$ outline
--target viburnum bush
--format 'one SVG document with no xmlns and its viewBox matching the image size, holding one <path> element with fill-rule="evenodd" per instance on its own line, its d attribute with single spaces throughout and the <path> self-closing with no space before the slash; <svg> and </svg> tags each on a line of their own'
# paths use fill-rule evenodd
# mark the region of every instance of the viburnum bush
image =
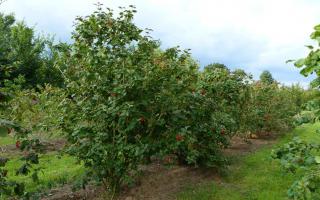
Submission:
<svg viewBox="0 0 320 200">
<path fill-rule="evenodd" d="M 258 135 L 263 135 L 273 133 L 277 133 L 288 130 L 294 126 L 294 116 L 300 111 L 301 107 L 301 101 L 305 100 L 301 97 L 304 92 L 302 88 L 298 86 L 283 86 L 276 82 L 270 83 L 264 83 L 260 81 L 256 81 L 249 85 L 249 95 L 246 95 L 246 102 L 243 107 L 242 111 L 246 111 L 246 114 L 242 116 L 242 122 L 241 129 L 244 133 L 245 130 Z"/>
<path fill-rule="evenodd" d="M 201 76 L 199 83 L 197 83 L 201 85 L 203 91 L 206 91 L 207 97 L 215 102 L 215 105 L 210 108 L 211 113 L 215 113 L 220 112 L 220 115 L 224 115 L 227 124 L 224 124 L 225 128 L 227 128 L 232 135 L 240 130 L 243 118 L 247 113 L 243 111 L 246 107 L 248 99 L 250 96 L 250 86 L 249 84 L 253 82 L 251 75 L 246 74 L 243 70 L 239 70 L 230 71 L 226 66 L 221 67 L 221 65 L 214 64 L 206 66 Z"/>
<path fill-rule="evenodd" d="M 122 9 L 117 18 L 111 9 L 103 10 L 100 5 L 96 12 L 86 17 L 77 18 L 73 35 L 74 43 L 65 49 L 60 58 L 59 64 L 65 78 L 66 99 L 62 103 L 63 116 L 61 120 L 61 126 L 66 133 L 70 145 L 69 152 L 78 157 L 107 188 L 114 192 L 118 191 L 121 185 L 130 183 L 133 179 L 139 165 L 156 157 L 174 156 L 177 160 L 189 164 L 210 166 L 221 164 L 224 160 L 219 150 L 228 144 L 228 135 L 232 132 L 228 124 L 235 124 L 223 110 L 218 110 L 221 106 L 212 95 L 213 91 L 209 91 L 212 83 L 201 77 L 197 64 L 192 59 L 187 51 L 182 51 L 177 48 L 170 48 L 166 50 L 160 50 L 160 43 L 149 36 L 147 31 L 143 31 L 133 23 L 134 7 L 127 9 Z"/>
</svg>

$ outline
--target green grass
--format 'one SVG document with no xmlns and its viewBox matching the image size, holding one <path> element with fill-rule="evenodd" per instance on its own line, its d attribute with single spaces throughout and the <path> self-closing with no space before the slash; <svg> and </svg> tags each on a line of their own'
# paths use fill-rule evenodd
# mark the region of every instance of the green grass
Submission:
<svg viewBox="0 0 320 200">
<path fill-rule="evenodd" d="M 12 137 L 6 136 L 8 137 L 1 137 L 0 135 L 0 146 L 9 145 L 10 144 L 14 144 L 15 143 L 15 139 Z"/>
<path fill-rule="evenodd" d="M 70 156 L 66 155 L 61 156 L 56 152 L 52 152 L 45 154 L 40 154 L 40 165 L 35 165 L 35 168 L 41 168 L 38 174 L 39 176 L 39 182 L 34 182 L 31 177 L 33 171 L 27 176 L 16 175 L 16 171 L 25 162 L 21 160 L 21 156 L 15 154 L 11 152 L 8 153 L 0 151 L 0 157 L 3 156 L 10 158 L 5 168 L 8 170 L 8 174 L 9 180 L 16 181 L 21 183 L 25 183 L 26 187 L 26 191 L 31 192 L 38 191 L 42 192 L 53 187 L 65 184 L 74 182 L 80 178 L 85 171 L 83 165 L 79 164 L 76 159 Z M 0 135 L 0 147 L 11 144 L 15 144 L 16 141 L 15 138 L 9 136 L 6 131 L 1 130 L 3 132 Z"/>
<path fill-rule="evenodd" d="M 26 187 L 26 191 L 31 192 L 44 192 L 51 188 L 59 186 L 65 184 L 72 184 L 81 178 L 82 174 L 84 174 L 85 170 L 84 166 L 78 163 L 75 158 L 67 155 L 59 155 L 58 152 L 52 152 L 45 154 L 40 155 L 40 165 L 34 165 L 35 168 L 41 168 L 38 174 L 39 178 L 39 182 L 34 182 L 31 177 L 32 171 L 28 176 L 18 175 L 17 177 L 16 173 L 17 169 L 25 162 L 21 160 L 21 156 L 10 152 L 7 154 L 4 152 L 0 153 L 0 157 L 3 156 L 11 158 L 5 167 L 8 171 L 9 180 L 16 181 L 21 183 L 25 183 Z M 0 147 L 11 144 L 15 144 L 15 138 L 8 136 L 6 132 L 6 136 L 5 134 L 0 135 Z M 6 197 L 0 197 L 1 200 Z"/>
<path fill-rule="evenodd" d="M 39 173 L 39 182 L 33 182 L 31 176 L 32 172 L 27 176 L 15 176 L 16 170 L 24 163 L 18 157 L 10 159 L 5 168 L 8 170 L 8 176 L 12 181 L 22 182 L 26 184 L 26 191 L 31 192 L 38 191 L 43 192 L 50 188 L 69 183 L 76 181 L 83 174 L 85 170 L 82 164 L 77 163 L 76 159 L 70 156 L 66 155 L 60 156 L 55 152 L 51 152 L 51 153 L 40 156 L 40 164 L 34 166 L 43 169 Z"/>
<path fill-rule="evenodd" d="M 222 182 L 221 184 L 213 182 L 194 187 L 191 186 L 178 195 L 178 199 L 183 200 L 272 200 L 287 199 L 287 191 L 295 179 L 299 178 L 299 173 L 294 175 L 292 174 L 286 173 L 282 170 L 278 161 L 273 160 L 270 158 L 271 150 L 287 142 L 295 136 L 298 136 L 305 140 L 313 142 L 320 141 L 320 134 L 316 133 L 316 130 L 320 128 L 320 123 L 309 125 L 303 125 L 282 137 L 276 144 L 271 147 L 265 147 L 250 155 L 231 158 L 231 164 L 225 176 L 222 177 Z"/>
</svg>

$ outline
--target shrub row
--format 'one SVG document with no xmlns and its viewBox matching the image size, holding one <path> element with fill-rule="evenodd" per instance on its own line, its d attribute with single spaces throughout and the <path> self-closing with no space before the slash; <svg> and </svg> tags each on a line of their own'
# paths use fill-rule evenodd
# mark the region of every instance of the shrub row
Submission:
<svg viewBox="0 0 320 200">
<path fill-rule="evenodd" d="M 236 134 L 254 133 L 259 134 L 283 131 L 293 126 L 293 117 L 307 98 L 306 92 L 298 86 L 287 87 L 279 84 L 268 76 L 256 82 L 242 70 L 231 70 L 220 64 L 211 64 L 201 71 L 187 50 L 182 51 L 177 47 L 161 50 L 159 41 L 152 39 L 149 34 L 136 26 L 133 21 L 135 11 L 134 7 L 122 10 L 116 18 L 112 10 L 104 10 L 99 6 L 97 11 L 87 17 L 77 17 L 72 44 L 60 44 L 54 48 L 60 50 L 54 54 L 57 58 L 56 65 L 64 78 L 63 88 L 42 87 L 27 90 L 15 89 L 15 95 L 4 115 L 35 132 L 54 131 L 61 131 L 69 142 L 69 152 L 85 163 L 89 173 L 95 177 L 113 192 L 119 191 L 121 185 L 132 183 L 140 165 L 156 159 L 161 159 L 168 163 L 175 161 L 184 164 L 209 167 L 221 166 L 226 162 L 220 150 L 228 146 L 230 138 Z"/>
<path fill-rule="evenodd" d="M 224 158 L 221 154 L 221 150 L 227 146 L 231 137 L 240 131 L 244 133 L 249 131 L 255 133 L 279 131 L 292 127 L 293 116 L 299 109 L 303 96 L 304 90 L 297 86 L 289 87 L 282 86 L 275 82 L 253 81 L 251 77 L 241 70 L 232 71 L 223 66 L 211 65 L 200 72 L 197 65 L 192 59 L 188 51 L 182 51 L 177 48 L 170 48 L 166 50 L 160 50 L 160 44 L 133 23 L 134 9 L 122 10 L 116 18 L 111 10 L 105 11 L 99 7 L 92 15 L 77 18 L 73 35 L 74 44 L 65 46 L 60 56 L 59 65 L 65 77 L 65 98 L 62 105 L 63 113 L 61 124 L 70 144 L 70 152 L 84 162 L 100 180 L 112 191 L 117 191 L 121 185 L 131 181 L 139 165 L 154 158 L 163 158 L 169 155 L 183 163 L 199 166 L 216 166 L 224 163 Z"/>
</svg>

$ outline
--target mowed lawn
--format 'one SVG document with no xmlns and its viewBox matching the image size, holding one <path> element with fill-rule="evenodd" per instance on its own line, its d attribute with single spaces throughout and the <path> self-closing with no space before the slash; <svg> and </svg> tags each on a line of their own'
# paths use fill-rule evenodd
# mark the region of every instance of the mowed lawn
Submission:
<svg viewBox="0 0 320 200">
<path fill-rule="evenodd" d="M 41 168 L 38 174 L 39 178 L 39 182 L 34 182 L 31 177 L 32 172 L 27 176 L 16 176 L 16 171 L 24 162 L 18 158 L 12 158 L 7 164 L 6 169 L 8 170 L 10 179 L 18 182 L 22 182 L 26 184 L 26 190 L 30 192 L 38 191 L 43 192 L 48 189 L 66 184 L 71 183 L 77 180 L 84 172 L 84 167 L 77 162 L 75 158 L 67 155 L 60 156 L 57 152 L 51 152 L 51 153 L 40 155 L 40 160 L 39 165 L 35 165 L 36 168 Z"/>
<path fill-rule="evenodd" d="M 191 186 L 182 193 L 178 195 L 178 200 L 272 200 L 287 199 L 287 190 L 296 179 L 299 178 L 299 173 L 294 175 L 283 171 L 280 166 L 279 162 L 271 159 L 270 155 L 273 148 L 280 146 L 296 136 L 308 141 L 320 143 L 320 134 L 315 131 L 320 128 L 320 123 L 315 124 L 307 124 L 300 126 L 283 136 L 276 144 L 271 147 L 266 147 L 257 151 L 257 152 L 244 156 L 239 156 L 231 158 L 231 164 L 229 168 L 222 177 L 221 183 L 213 182 L 194 187 L 195 186 Z"/>
<path fill-rule="evenodd" d="M 76 159 L 68 155 L 61 155 L 57 151 L 53 151 L 46 154 L 39 154 L 40 161 L 39 165 L 35 165 L 35 168 L 41 168 L 38 174 L 39 180 L 38 182 L 34 182 L 31 177 L 32 171 L 26 176 L 21 175 L 17 176 L 16 173 L 17 169 L 25 162 L 21 160 L 21 156 L 16 155 L 13 153 L 8 154 L 4 152 L 5 156 L 9 156 L 9 161 L 5 167 L 8 171 L 9 180 L 17 181 L 18 182 L 22 182 L 26 184 L 26 191 L 31 192 L 44 192 L 51 188 L 60 186 L 64 184 L 72 184 L 80 178 L 82 174 L 84 174 L 85 170 L 84 166 L 79 163 Z M 8 136 L 0 137 L 0 147 L 5 148 L 5 146 L 11 144 L 15 144 L 15 138 Z M 0 196 L 0 199 L 6 198 Z M 1 158 L 1 151 L 0 156 Z"/>
<path fill-rule="evenodd" d="M 0 147 L 6 145 L 13 144 L 15 143 L 15 139 L 14 138 L 9 136 L 8 133 L 7 129 L 5 128 L 1 128 L 0 126 Z"/>
</svg>

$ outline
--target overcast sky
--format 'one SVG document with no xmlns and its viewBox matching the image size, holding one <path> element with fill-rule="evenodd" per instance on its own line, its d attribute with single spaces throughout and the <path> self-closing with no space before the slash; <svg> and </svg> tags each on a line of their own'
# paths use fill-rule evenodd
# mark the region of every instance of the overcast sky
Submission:
<svg viewBox="0 0 320 200">
<path fill-rule="evenodd" d="M 120 6 L 136 5 L 138 12 L 134 21 L 142 28 L 150 28 L 154 30 L 151 36 L 162 41 L 163 48 L 179 45 L 183 48 L 190 48 L 194 58 L 198 61 L 201 66 L 214 62 L 224 63 L 231 68 L 241 68 L 253 74 L 256 79 L 263 70 L 269 70 L 277 80 L 287 84 L 299 82 L 306 86 L 310 79 L 301 76 L 298 69 L 294 68 L 292 64 L 285 64 L 286 60 L 299 58 L 306 55 L 307 49 L 303 46 L 312 43 L 309 38 L 314 26 L 320 22 L 320 0 L 120 0 L 100 0 L 104 5 L 115 9 Z M 44 33 L 53 34 L 61 41 L 70 41 L 70 36 L 73 29 L 73 22 L 76 16 L 88 14 L 94 10 L 97 0 L 8 0 L 0 7 L 0 11 L 7 13 L 14 13 L 18 19 L 25 20 L 28 25 L 34 25 L 36 29 Z"/>
</svg>

